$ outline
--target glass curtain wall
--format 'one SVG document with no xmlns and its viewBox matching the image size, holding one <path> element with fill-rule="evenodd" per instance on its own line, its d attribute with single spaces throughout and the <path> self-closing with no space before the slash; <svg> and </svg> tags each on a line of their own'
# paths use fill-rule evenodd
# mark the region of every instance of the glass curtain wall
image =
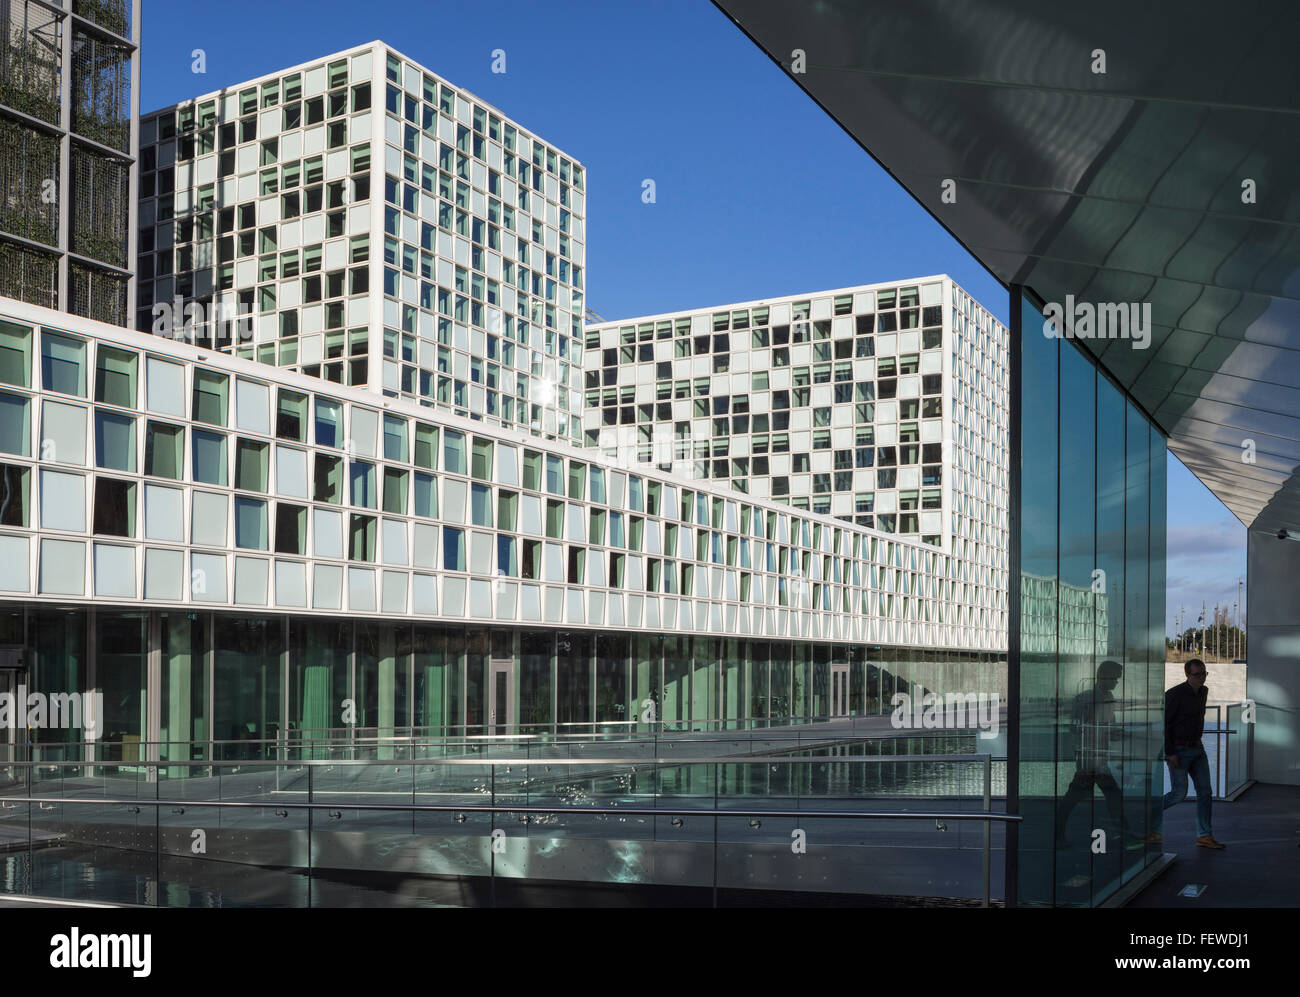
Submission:
<svg viewBox="0 0 1300 997">
<path fill-rule="evenodd" d="M 557 634 L 557 653 L 556 672 L 557 706 L 556 720 L 559 725 L 586 725 L 592 722 L 592 710 L 591 661 L 594 641 L 590 634 L 564 631 Z M 580 726 L 567 728 L 560 726 L 560 733 L 582 732 L 587 728 Z"/>
<path fill-rule="evenodd" d="M 29 620 L 29 642 L 34 651 L 27 680 L 29 689 L 46 694 L 83 693 L 92 688 L 87 666 L 86 632 L 87 628 L 87 613 L 83 611 L 41 609 L 33 612 Z M 82 716 L 83 727 L 32 727 L 28 735 L 33 743 L 74 745 L 87 740 Z M 101 716 L 96 736 L 102 740 L 107 733 Z M 81 757 L 81 751 L 71 752 L 70 757 Z M 46 753 L 43 757 L 57 757 Z"/>
<path fill-rule="evenodd" d="M 95 613 L 96 669 L 96 684 L 103 697 L 103 716 L 100 736 L 104 742 L 99 758 L 133 765 L 143 761 L 142 744 L 146 739 L 146 613 Z"/>
<path fill-rule="evenodd" d="M 552 699 L 555 640 L 555 635 L 548 631 L 528 631 L 520 633 L 519 672 L 519 711 L 518 722 L 525 729 L 535 726 L 549 727 L 553 720 Z"/>
<path fill-rule="evenodd" d="M 730 729 L 825 720 L 834 708 L 851 714 L 887 715 L 894 709 L 885 693 L 945 687 L 974 670 L 1000 690 L 1005 688 L 1005 667 L 997 656 L 893 648 L 618 632 L 474 628 L 326 617 L 257 617 L 240 613 L 88 611 L 32 608 L 0 618 L 9 644 L 22 649 L 31 670 L 14 678 L 47 695 L 98 690 L 105 696 L 94 757 L 112 765 L 150 761 L 144 742 L 162 741 L 157 759 L 164 764 L 203 760 L 270 757 L 282 739 L 302 748 L 304 759 L 329 757 L 329 743 L 378 738 L 383 759 L 401 738 L 481 735 L 489 704 L 489 676 L 513 661 L 513 721 L 521 731 L 588 734 L 596 724 L 636 731 Z M 30 736 L 43 745 L 66 741 L 83 758 L 84 728 L 35 728 Z M 848 682 L 839 701 L 832 701 L 830 675 L 846 670 Z M 150 675 L 156 675 L 158 703 L 156 722 L 147 713 Z M 1121 627 L 1111 629 L 1117 655 L 1128 657 Z M 176 763 L 166 774 L 180 778 L 184 768 Z"/>
<path fill-rule="evenodd" d="M 645 732 L 654 729 L 652 725 L 658 720 L 661 707 L 660 696 L 662 659 L 661 654 L 661 641 L 649 635 L 637 634 L 631 637 L 632 671 L 632 719 L 638 721 L 637 730 Z"/>
<path fill-rule="evenodd" d="M 282 619 L 266 620 L 243 616 L 217 615 L 213 625 L 213 720 L 214 752 L 219 759 L 271 757 L 273 749 L 266 743 L 280 738 L 282 727 L 282 663 L 284 626 Z"/>
<path fill-rule="evenodd" d="M 161 614 L 159 637 L 161 654 L 160 760 L 191 761 L 205 758 L 210 734 L 209 665 L 207 650 L 207 617 L 189 613 L 166 612 Z M 183 777 L 189 773 L 183 767 L 167 771 L 170 777 Z"/>
<path fill-rule="evenodd" d="M 356 677 L 357 687 L 356 732 L 378 737 L 381 741 L 378 758 L 394 757 L 392 738 L 399 735 L 405 736 L 410 721 L 408 706 L 412 644 L 411 627 L 404 625 L 388 625 L 359 621 L 356 625 Z"/>
<path fill-rule="evenodd" d="M 446 634 L 440 628 L 418 626 L 414 628 L 413 641 L 414 723 L 422 735 L 441 736 L 448 722 L 446 709 L 450 671 L 447 663 Z"/>
<path fill-rule="evenodd" d="M 630 716 L 627 706 L 628 639 L 627 634 L 601 634 L 597 637 L 596 682 L 596 712 L 595 719 L 598 724 L 621 723 L 628 720 Z"/>
<path fill-rule="evenodd" d="M 1024 821 L 1018 833 L 1017 897 L 1021 904 L 1093 907 L 1155 859 L 1159 848 L 1144 843 L 1162 789 L 1159 770 L 1164 651 L 1165 440 L 1160 432 L 1072 341 L 1045 336 L 1042 310 L 1017 294 L 1012 308 L 1019 307 L 1019 420 L 1013 431 L 1013 460 L 1018 461 L 1020 483 L 1011 500 L 1018 505 L 1018 613 L 1011 620 L 1018 633 L 1017 737 L 1014 780 Z"/>
<path fill-rule="evenodd" d="M 352 646 L 352 624 L 348 622 L 294 619 L 290 625 L 289 698 L 289 723 L 303 742 L 325 741 L 343 727 L 344 701 L 350 697 L 350 666 Z M 328 758 L 328 751 L 323 747 L 303 752 L 303 758 Z"/>
</svg>

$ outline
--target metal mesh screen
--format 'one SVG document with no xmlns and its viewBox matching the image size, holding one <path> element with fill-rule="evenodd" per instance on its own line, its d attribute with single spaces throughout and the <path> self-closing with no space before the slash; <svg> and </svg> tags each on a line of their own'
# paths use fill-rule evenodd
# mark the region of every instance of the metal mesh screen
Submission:
<svg viewBox="0 0 1300 997">
<path fill-rule="evenodd" d="M 124 152 L 129 150 L 130 70 L 130 52 L 128 48 L 76 31 L 73 43 L 72 90 L 72 130 L 77 134 Z"/>
<path fill-rule="evenodd" d="M 57 195 L 59 140 L 0 115 L 0 231 L 52 245 L 57 243 L 58 210 Z"/>
<path fill-rule="evenodd" d="M 125 268 L 127 264 L 127 230 L 129 214 L 129 168 L 128 163 L 73 145 L 70 175 L 71 192 L 71 250 L 77 254 Z"/>
<path fill-rule="evenodd" d="M 53 255 L 5 241 L 0 239 L 0 296 L 18 299 L 29 303 L 51 308 L 57 308 L 57 258 Z"/>
<path fill-rule="evenodd" d="M 130 12 L 131 8 L 129 0 L 74 0 L 73 9 L 75 13 L 98 25 L 123 37 L 130 37 Z"/>
<path fill-rule="evenodd" d="M 0 4 L 0 25 L 3 31 L 3 50 L 0 54 L 0 103 L 53 124 L 58 124 L 60 111 L 60 45 L 61 23 L 55 15 L 32 0 L 9 0 Z"/>
<path fill-rule="evenodd" d="M 127 324 L 126 307 L 127 278 L 70 262 L 69 267 L 69 310 L 75 314 L 123 327 Z"/>
</svg>

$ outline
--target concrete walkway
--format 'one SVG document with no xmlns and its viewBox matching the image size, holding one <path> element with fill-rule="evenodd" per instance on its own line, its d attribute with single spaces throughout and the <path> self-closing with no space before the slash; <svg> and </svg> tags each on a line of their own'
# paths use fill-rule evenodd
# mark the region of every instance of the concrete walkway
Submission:
<svg viewBox="0 0 1300 997">
<path fill-rule="evenodd" d="M 1205 908 L 1300 907 L 1300 787 L 1256 784 L 1232 803 L 1215 802 L 1213 813 L 1214 836 L 1228 847 L 1221 852 L 1195 846 L 1195 801 L 1191 798 L 1165 812 L 1164 851 L 1177 853 L 1179 859 L 1159 878 L 1130 903 L 1130 907 L 1153 908 L 1173 907 L 1185 912 Z M 1195 900 L 1177 894 L 1190 883 L 1207 887 Z"/>
</svg>

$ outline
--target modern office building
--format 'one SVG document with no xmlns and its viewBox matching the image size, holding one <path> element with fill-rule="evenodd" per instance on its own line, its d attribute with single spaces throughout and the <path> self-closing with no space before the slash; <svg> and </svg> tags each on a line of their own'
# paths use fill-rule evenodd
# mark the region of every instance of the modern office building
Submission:
<svg viewBox="0 0 1300 997">
<path fill-rule="evenodd" d="M 885 712 L 894 689 L 967 682 L 991 692 L 1002 689 L 1000 629 L 964 618 L 956 557 L 928 545 L 645 467 L 629 469 L 600 454 L 434 409 L 181 343 L 8 302 L 3 310 L 4 510 L 0 522 L 0 589 L 6 596 L 4 645 L 23 653 L 27 686 L 49 694 L 101 688 L 108 693 L 107 739 L 119 744 L 180 740 L 205 753 L 217 742 L 316 736 L 346 730 L 345 701 L 361 706 L 354 725 L 386 735 L 411 728 L 492 730 L 638 720 L 644 708 L 663 722 L 772 721 Z M 37 740 L 82 740 L 67 730 L 32 733 Z"/>
<path fill-rule="evenodd" d="M 972 626 L 1005 631 L 1007 568 L 1007 329 L 948 277 L 937 276 L 603 323 L 587 328 L 584 381 L 584 443 L 605 454 L 659 467 L 754 498 L 763 498 L 925 543 L 949 553 L 960 570 L 958 604 Z"/>
<path fill-rule="evenodd" d="M 33 0 L 13 0 L 0 8 L 3 50 L 0 54 L 0 295 L 124 326 L 133 314 L 136 192 L 134 184 L 139 106 L 140 5 L 124 0 L 49 4 Z"/>
<path fill-rule="evenodd" d="M 332 382 L 421 402 L 478 420 L 572 442 L 580 440 L 579 402 L 585 262 L 585 170 L 581 164 L 473 95 L 457 88 L 378 41 L 148 113 L 142 120 L 138 327 Z"/>
</svg>

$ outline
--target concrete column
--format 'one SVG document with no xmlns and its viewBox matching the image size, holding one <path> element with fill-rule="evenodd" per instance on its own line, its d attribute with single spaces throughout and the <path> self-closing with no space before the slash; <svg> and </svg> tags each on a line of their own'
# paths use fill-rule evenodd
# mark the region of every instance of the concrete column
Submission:
<svg viewBox="0 0 1300 997">
<path fill-rule="evenodd" d="M 1294 582 L 1300 574 L 1300 544 L 1251 530 L 1248 535 L 1248 590 L 1249 594 L 1247 672 L 1247 696 L 1257 704 L 1257 720 L 1254 732 L 1253 777 L 1262 782 L 1300 786 L 1300 604 Z"/>
</svg>

